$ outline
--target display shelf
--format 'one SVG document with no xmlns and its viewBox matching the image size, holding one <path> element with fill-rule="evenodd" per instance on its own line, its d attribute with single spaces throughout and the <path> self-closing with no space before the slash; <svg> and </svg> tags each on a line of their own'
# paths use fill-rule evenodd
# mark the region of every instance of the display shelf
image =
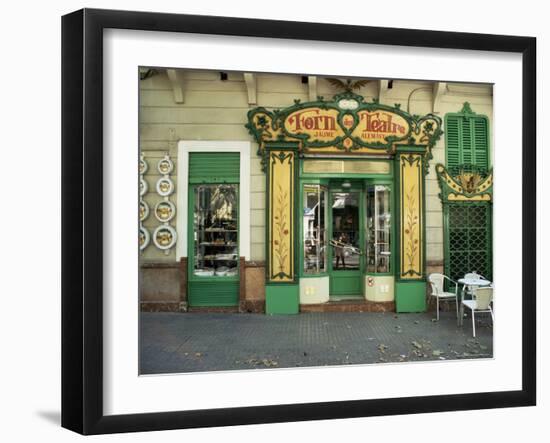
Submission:
<svg viewBox="0 0 550 443">
<path fill-rule="evenodd" d="M 212 185 L 199 185 L 195 187 L 194 198 L 194 211 L 193 215 L 194 229 L 193 233 L 194 253 L 192 267 L 192 276 L 201 280 L 206 279 L 218 279 L 238 277 L 238 213 L 237 202 L 238 185 Z M 229 271 L 230 275 L 226 275 Z"/>
</svg>

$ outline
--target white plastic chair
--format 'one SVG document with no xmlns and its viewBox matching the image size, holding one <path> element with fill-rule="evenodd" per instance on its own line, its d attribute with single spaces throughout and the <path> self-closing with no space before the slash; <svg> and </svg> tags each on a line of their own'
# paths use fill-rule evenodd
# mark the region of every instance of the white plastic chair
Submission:
<svg viewBox="0 0 550 443">
<path fill-rule="evenodd" d="M 456 313 L 458 319 L 458 283 L 443 274 L 438 273 L 434 273 L 429 275 L 428 280 L 431 286 L 431 296 L 436 297 L 437 313 L 437 320 L 439 320 L 439 299 L 448 300 L 454 299 L 456 306 Z M 444 285 L 445 279 L 454 284 L 455 285 L 455 289 L 454 293 L 444 291 Z"/>
<path fill-rule="evenodd" d="M 469 300 L 462 300 L 461 308 L 461 312 L 462 312 L 464 305 L 471 310 L 472 321 L 473 337 L 476 337 L 475 330 L 475 313 L 488 312 L 491 314 L 491 318 L 494 323 L 494 314 L 491 305 L 493 298 L 493 287 L 479 287 L 481 288 L 476 288 L 473 294 L 473 299 Z M 461 325 L 463 322 L 463 317 L 461 314 Z"/>
<path fill-rule="evenodd" d="M 467 273 L 464 275 L 464 279 L 483 280 L 488 280 L 483 276 L 481 275 L 474 271 L 475 272 Z M 475 289 L 475 287 L 466 285 L 464 285 L 463 289 L 463 293 L 473 296 L 473 293 Z"/>
</svg>

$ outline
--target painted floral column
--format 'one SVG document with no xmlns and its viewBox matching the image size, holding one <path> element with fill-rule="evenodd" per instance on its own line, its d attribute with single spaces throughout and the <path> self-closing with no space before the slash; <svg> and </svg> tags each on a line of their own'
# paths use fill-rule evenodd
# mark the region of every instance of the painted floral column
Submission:
<svg viewBox="0 0 550 443">
<path fill-rule="evenodd" d="M 274 150 L 269 152 L 269 166 L 268 179 L 269 183 L 268 202 L 269 225 L 268 230 L 268 282 L 294 282 L 294 274 L 294 203 L 295 151 Z"/>
<path fill-rule="evenodd" d="M 267 236 L 266 312 L 272 314 L 291 314 L 299 312 L 299 291 L 298 280 L 295 274 L 295 181 L 297 162 L 296 150 L 272 148 L 267 150 L 267 215 L 268 219 Z"/>
<path fill-rule="evenodd" d="M 423 207 L 423 183 L 422 154 L 417 154 L 409 153 L 400 155 L 399 164 L 400 194 L 400 279 L 418 279 L 423 277 L 423 245 L 424 237 L 423 233 L 424 223 L 422 207 Z"/>
<path fill-rule="evenodd" d="M 424 152 L 398 152 L 396 159 L 396 176 L 399 192 L 399 229 L 398 233 L 399 241 L 399 272 L 396 279 L 396 311 L 401 312 L 420 312 L 425 310 L 426 304 L 425 260 L 424 255 L 425 239 L 424 200 Z"/>
</svg>

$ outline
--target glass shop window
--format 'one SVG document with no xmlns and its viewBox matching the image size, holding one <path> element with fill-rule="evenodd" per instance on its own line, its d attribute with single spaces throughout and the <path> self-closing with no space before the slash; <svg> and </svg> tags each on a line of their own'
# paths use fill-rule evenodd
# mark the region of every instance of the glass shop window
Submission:
<svg viewBox="0 0 550 443">
<path fill-rule="evenodd" d="M 194 265 L 193 272 L 195 276 L 206 277 L 230 277 L 238 275 L 238 263 L 239 258 L 238 243 L 238 184 L 209 184 L 196 186 L 194 194 L 193 234 L 194 248 Z"/>
<path fill-rule="evenodd" d="M 367 233 L 366 237 L 367 241 L 366 247 L 367 269 L 367 273 L 387 273 L 391 272 L 391 212 L 390 186 L 386 185 L 369 185 L 367 188 Z"/>
<path fill-rule="evenodd" d="M 303 212 L 303 242 L 304 264 L 304 272 L 307 274 L 314 274 L 321 273 L 326 271 L 326 214 L 327 189 L 325 186 L 309 184 L 304 186 L 303 195 L 303 201 L 304 205 Z"/>
</svg>

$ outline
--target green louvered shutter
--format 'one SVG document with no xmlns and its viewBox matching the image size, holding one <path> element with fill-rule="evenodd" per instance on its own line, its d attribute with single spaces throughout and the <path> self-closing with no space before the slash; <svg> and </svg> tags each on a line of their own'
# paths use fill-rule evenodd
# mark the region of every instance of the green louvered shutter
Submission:
<svg viewBox="0 0 550 443">
<path fill-rule="evenodd" d="M 459 119 L 454 117 L 448 117 L 447 120 L 446 130 L 447 154 L 447 167 L 459 165 L 460 161 L 460 155 L 461 139 L 459 133 Z"/>
<path fill-rule="evenodd" d="M 473 124 L 473 128 L 472 132 L 473 136 L 473 151 L 476 165 L 481 166 L 487 168 L 489 167 L 489 160 L 488 156 L 489 148 L 488 135 L 487 120 L 484 118 L 476 118 L 472 120 Z"/>
<path fill-rule="evenodd" d="M 204 183 L 239 183 L 240 175 L 240 153 L 198 152 L 200 153 L 190 153 L 189 162 L 189 183 L 193 184 Z"/>
<path fill-rule="evenodd" d="M 484 117 L 451 114 L 446 116 L 446 159 L 448 168 L 464 164 L 471 164 L 487 168 L 489 167 L 489 140 L 487 119 Z"/>
<path fill-rule="evenodd" d="M 462 164 L 472 164 L 474 160 L 472 149 L 471 119 L 467 118 L 466 119 L 462 119 L 458 122 L 461 124 L 461 152 L 462 156 L 461 161 Z"/>
</svg>

